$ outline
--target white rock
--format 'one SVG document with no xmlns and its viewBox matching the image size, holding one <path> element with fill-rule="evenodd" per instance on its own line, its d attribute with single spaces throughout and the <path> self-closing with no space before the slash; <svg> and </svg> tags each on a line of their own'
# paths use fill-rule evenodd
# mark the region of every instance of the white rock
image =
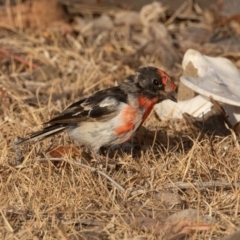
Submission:
<svg viewBox="0 0 240 240">
<path fill-rule="evenodd" d="M 240 106 L 240 74 L 238 70 L 233 63 L 229 60 L 225 58 L 221 57 L 209 57 L 202 54 L 195 50 L 190 49 L 185 53 L 182 64 L 184 71 L 190 61 L 198 71 L 198 77 L 181 76 L 180 78 L 181 82 L 196 92 L 202 95 L 207 97 L 211 96 L 217 101 L 228 104 L 236 106 Z"/>
<path fill-rule="evenodd" d="M 187 76 L 181 76 L 180 78 L 181 82 L 196 92 L 200 94 L 190 100 L 180 101 L 177 103 L 167 100 L 155 106 L 155 110 L 161 119 L 172 118 L 182 118 L 182 113 L 185 112 L 195 117 L 200 117 L 210 111 L 212 104 L 209 100 L 210 95 L 217 101 L 220 102 L 229 117 L 229 121 L 234 124 L 240 121 L 240 73 L 233 63 L 228 59 L 221 57 L 211 57 L 203 55 L 195 50 L 189 49 L 185 54 L 182 63 L 183 68 L 185 71 L 190 61 L 197 70 L 197 77 Z"/>
<path fill-rule="evenodd" d="M 180 101 L 177 103 L 170 100 L 166 100 L 163 102 L 155 106 L 155 110 L 158 114 L 161 119 L 177 118 L 178 119 L 182 118 L 182 114 L 186 112 L 187 113 L 195 117 L 201 117 L 204 112 L 207 112 L 211 110 L 212 103 L 208 100 L 204 98 L 200 95 L 197 96 L 189 100 L 184 101 Z"/>
</svg>

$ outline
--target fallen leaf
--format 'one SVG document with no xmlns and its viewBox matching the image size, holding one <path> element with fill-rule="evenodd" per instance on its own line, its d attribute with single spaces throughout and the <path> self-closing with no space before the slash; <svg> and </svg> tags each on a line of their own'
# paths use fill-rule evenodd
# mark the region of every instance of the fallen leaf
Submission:
<svg viewBox="0 0 240 240">
<path fill-rule="evenodd" d="M 60 158 L 67 157 L 78 156 L 80 155 L 80 151 L 76 148 L 72 146 L 59 146 L 49 151 L 48 154 L 53 158 Z M 67 165 L 67 162 L 65 161 L 58 160 L 56 161 L 52 161 L 53 165 L 58 168 L 61 168 Z"/>
<path fill-rule="evenodd" d="M 164 228 L 165 232 L 172 235 L 173 234 L 187 234 L 191 232 L 193 230 L 208 230 L 213 226 L 214 220 L 212 217 L 200 215 L 198 211 L 194 209 L 186 209 L 171 215 L 167 218 L 165 224 Z"/>
<path fill-rule="evenodd" d="M 54 158 L 59 158 L 63 157 L 67 155 L 68 156 L 74 156 L 72 155 L 78 156 L 80 155 L 80 151 L 76 148 L 72 146 L 59 146 L 49 151 L 50 156 Z"/>
<path fill-rule="evenodd" d="M 153 233 L 155 235 L 162 236 L 166 239 L 179 239 L 179 237 L 184 235 L 189 234 L 193 231 L 203 231 L 211 229 L 213 227 L 214 219 L 208 216 L 199 215 L 198 211 L 193 209 L 186 209 L 171 215 L 164 221 L 160 221 L 157 219 L 146 217 L 123 217 L 124 222 L 134 228 L 136 228 L 144 231 Z"/>
</svg>

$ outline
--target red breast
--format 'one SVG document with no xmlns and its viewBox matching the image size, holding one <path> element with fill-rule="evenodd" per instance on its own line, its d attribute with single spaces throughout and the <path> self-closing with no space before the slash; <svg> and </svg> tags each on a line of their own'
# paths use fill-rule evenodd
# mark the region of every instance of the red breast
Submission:
<svg viewBox="0 0 240 240">
<path fill-rule="evenodd" d="M 157 97 L 152 99 L 151 100 L 146 97 L 142 95 L 138 97 L 139 110 L 137 110 L 131 106 L 126 107 L 123 111 L 122 114 L 122 124 L 118 127 L 115 130 L 116 135 L 120 135 L 127 132 L 132 131 L 137 123 L 137 119 L 138 112 L 136 112 L 140 110 L 140 108 L 144 108 L 144 112 L 142 118 L 142 123 L 144 122 L 151 112 L 155 104 L 157 103 L 158 99 Z"/>
<path fill-rule="evenodd" d="M 144 115 L 143 113 L 142 121 L 145 121 L 147 117 L 148 117 L 152 110 L 155 104 L 157 103 L 158 99 L 157 97 L 152 99 L 151 100 L 146 97 L 142 95 L 141 96 L 140 95 L 138 99 L 139 105 L 139 107 L 143 107 L 145 110 Z"/>
<path fill-rule="evenodd" d="M 135 110 L 132 106 L 128 106 L 123 110 L 122 115 L 122 124 L 118 127 L 115 130 L 116 135 L 119 135 L 130 131 L 134 129 L 135 125 L 136 117 L 137 117 L 137 113 L 136 108 Z"/>
</svg>

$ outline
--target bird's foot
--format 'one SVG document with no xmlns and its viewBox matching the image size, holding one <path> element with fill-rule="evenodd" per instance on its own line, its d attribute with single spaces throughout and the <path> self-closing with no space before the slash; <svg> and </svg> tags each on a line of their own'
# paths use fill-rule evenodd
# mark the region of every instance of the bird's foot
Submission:
<svg viewBox="0 0 240 240">
<path fill-rule="evenodd" d="M 113 146 L 110 149 L 110 151 L 114 151 L 115 152 L 120 150 L 121 151 L 125 153 L 130 154 L 134 157 L 138 157 L 141 149 L 142 148 L 138 145 L 136 145 L 130 142 L 127 142 L 125 143 Z"/>
</svg>

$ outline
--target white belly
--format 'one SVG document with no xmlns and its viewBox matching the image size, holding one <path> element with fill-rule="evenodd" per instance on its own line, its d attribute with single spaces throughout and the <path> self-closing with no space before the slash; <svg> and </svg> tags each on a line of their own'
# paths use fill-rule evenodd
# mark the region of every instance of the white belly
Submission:
<svg viewBox="0 0 240 240">
<path fill-rule="evenodd" d="M 111 142 L 113 142 L 117 140 L 113 138 L 115 137 L 112 131 L 112 123 L 110 122 L 82 122 L 77 128 L 69 129 L 68 130 L 70 137 L 82 143 L 91 147 L 95 150 L 98 150 L 101 146 L 105 146 L 111 144 Z"/>
</svg>

